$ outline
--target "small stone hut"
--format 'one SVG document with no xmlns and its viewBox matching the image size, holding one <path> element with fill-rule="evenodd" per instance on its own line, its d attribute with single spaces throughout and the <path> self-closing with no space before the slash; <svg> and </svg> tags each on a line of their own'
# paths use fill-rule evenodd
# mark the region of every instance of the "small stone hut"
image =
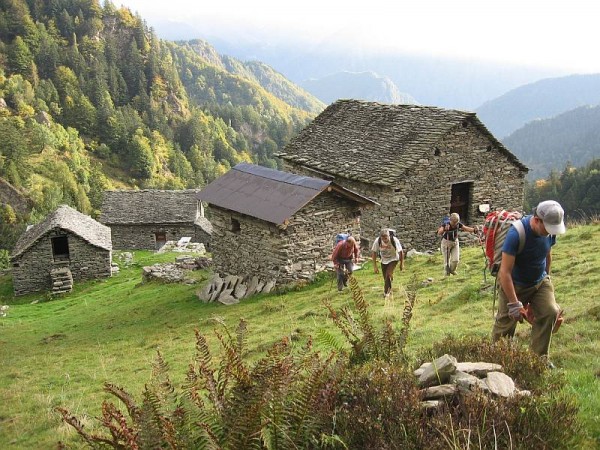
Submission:
<svg viewBox="0 0 600 450">
<path fill-rule="evenodd" d="M 380 205 L 370 210 L 362 219 L 363 233 L 372 240 L 382 226 L 396 229 L 403 244 L 409 248 L 433 248 L 436 242 L 435 232 L 444 216 L 452 212 L 459 213 L 464 223 L 473 224 L 482 221 L 486 210 L 490 208 L 522 208 L 527 167 L 489 132 L 475 113 L 424 106 L 383 104 L 356 100 L 339 100 L 328 107 L 295 137 L 279 154 L 287 171 L 334 180 L 377 201 Z"/>
<path fill-rule="evenodd" d="M 111 228 L 113 247 L 117 249 L 139 249 L 158 250 L 168 241 L 177 241 L 183 237 L 191 237 L 190 242 L 200 242 L 209 247 L 211 238 L 212 226 L 204 216 L 202 206 L 196 197 L 199 190 L 127 190 L 105 191 L 99 221 Z"/>
<path fill-rule="evenodd" d="M 234 275 L 240 277 L 257 277 L 263 282 L 285 285 L 300 280 L 311 280 L 317 272 L 325 269 L 333 248 L 333 240 L 336 233 L 349 231 L 359 238 L 361 208 L 373 205 L 373 201 L 343 187 L 332 181 L 297 175 L 241 162 L 222 176 L 205 187 L 198 195 L 198 199 L 209 204 L 213 229 L 213 263 L 219 275 Z"/>
<path fill-rule="evenodd" d="M 71 280 L 86 280 L 111 276 L 112 249 L 110 228 L 107 227 L 66 205 L 62 205 L 38 224 L 30 227 L 21 235 L 14 248 L 11 257 L 14 290 L 15 296 L 53 288 L 56 282 L 53 278 L 57 273 L 66 273 Z"/>
</svg>

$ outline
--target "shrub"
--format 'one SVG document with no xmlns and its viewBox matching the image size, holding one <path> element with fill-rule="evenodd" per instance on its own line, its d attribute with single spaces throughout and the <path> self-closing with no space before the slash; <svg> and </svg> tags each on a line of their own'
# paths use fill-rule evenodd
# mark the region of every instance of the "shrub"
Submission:
<svg viewBox="0 0 600 450">
<path fill-rule="evenodd" d="M 416 385 L 414 375 L 398 364 L 391 365 L 379 361 L 360 366 L 353 366 L 342 380 L 338 396 L 335 420 L 336 425 L 335 432 L 349 449 L 426 448 L 424 421 L 426 417 L 421 414 L 419 389 Z"/>
<path fill-rule="evenodd" d="M 168 368 L 159 352 L 154 368 L 151 381 L 146 385 L 139 406 L 125 389 L 109 384 L 105 384 L 105 390 L 123 402 L 127 412 L 121 411 L 114 403 L 105 401 L 102 406 L 101 425 L 108 431 L 109 435 L 89 434 L 80 421 L 64 408 L 57 408 L 64 421 L 73 426 L 81 437 L 92 446 L 106 446 L 119 449 L 190 448 L 228 448 L 232 449 L 269 448 L 310 448 L 335 438 L 324 433 L 329 427 L 339 367 L 332 355 L 323 359 L 313 352 L 310 341 L 299 354 L 293 354 L 288 340 L 284 339 L 272 346 L 267 355 L 250 367 L 243 360 L 246 337 L 246 323 L 242 320 L 233 334 L 223 325 L 222 331 L 215 331 L 223 350 L 223 357 L 217 365 L 212 358 L 205 337 L 196 330 L 196 356 L 190 365 L 182 392 L 177 393 L 168 376 Z"/>
</svg>

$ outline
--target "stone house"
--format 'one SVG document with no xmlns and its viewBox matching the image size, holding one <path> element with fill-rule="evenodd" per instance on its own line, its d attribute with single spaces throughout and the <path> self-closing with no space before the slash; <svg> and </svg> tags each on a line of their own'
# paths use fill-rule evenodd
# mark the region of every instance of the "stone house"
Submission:
<svg viewBox="0 0 600 450">
<path fill-rule="evenodd" d="M 482 223 L 486 210 L 497 208 L 522 209 L 527 167 L 490 133 L 474 113 L 426 106 L 382 104 L 355 100 L 339 100 L 328 107 L 295 137 L 279 155 L 283 160 L 285 171 L 330 179 L 367 196 L 380 204 L 362 217 L 363 235 L 372 240 L 382 226 L 396 229 L 400 240 L 408 248 L 425 249 L 435 247 L 437 240 L 435 233 L 443 217 L 452 212 L 458 212 L 465 224 Z M 371 244 L 368 239 L 363 246 Z"/>
<path fill-rule="evenodd" d="M 58 287 L 58 291 L 70 290 L 73 280 L 87 280 L 111 276 L 112 249 L 110 228 L 103 225 L 66 205 L 61 205 L 41 222 L 28 228 L 20 237 L 11 254 L 11 261 L 15 296 Z M 62 272 L 71 280 L 71 284 L 63 287 L 63 283 L 55 280 Z"/>
<path fill-rule="evenodd" d="M 198 190 L 125 190 L 105 191 L 99 221 L 111 228 L 113 247 L 117 249 L 139 249 L 158 250 L 168 241 L 177 241 L 183 237 L 191 237 L 190 242 L 199 242 L 205 244 L 208 248 L 211 239 L 212 227 L 210 223 L 204 216 L 202 206 L 196 198 Z"/>
<path fill-rule="evenodd" d="M 331 181 L 297 175 L 250 164 L 241 163 L 205 187 L 198 195 L 198 199 L 209 204 L 210 215 L 213 226 L 213 262 L 216 272 L 222 275 L 234 275 L 240 277 L 257 277 L 261 280 L 279 285 L 287 284 L 300 280 L 311 280 L 317 272 L 325 269 L 333 248 L 336 233 L 349 231 L 358 238 L 360 231 L 361 208 L 373 205 L 372 201 Z"/>
</svg>

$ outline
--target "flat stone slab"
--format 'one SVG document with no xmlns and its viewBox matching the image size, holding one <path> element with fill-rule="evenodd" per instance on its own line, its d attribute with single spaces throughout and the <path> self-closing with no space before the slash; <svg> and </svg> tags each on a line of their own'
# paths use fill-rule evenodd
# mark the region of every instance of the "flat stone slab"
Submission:
<svg viewBox="0 0 600 450">
<path fill-rule="evenodd" d="M 490 372 L 485 379 L 485 382 L 489 388 L 491 392 L 499 396 L 506 397 L 510 397 L 516 393 L 516 388 L 514 382 L 510 377 L 505 374 L 501 372 Z"/>
<path fill-rule="evenodd" d="M 427 367 L 419 377 L 419 385 L 425 387 L 436 385 L 445 384 L 449 379 L 451 374 L 453 374 L 456 370 L 457 361 L 455 357 L 446 354 L 435 360 L 431 365 Z"/>
<path fill-rule="evenodd" d="M 484 377 L 490 372 L 501 372 L 503 369 L 501 365 L 493 363 L 479 362 L 462 362 L 457 364 L 457 370 L 463 372 L 472 374 L 479 377 Z"/>
<path fill-rule="evenodd" d="M 420 391 L 422 395 L 425 400 L 432 400 L 444 398 L 453 396 L 457 390 L 457 386 L 453 384 L 445 384 L 443 385 L 435 386 L 424 389 Z"/>
</svg>

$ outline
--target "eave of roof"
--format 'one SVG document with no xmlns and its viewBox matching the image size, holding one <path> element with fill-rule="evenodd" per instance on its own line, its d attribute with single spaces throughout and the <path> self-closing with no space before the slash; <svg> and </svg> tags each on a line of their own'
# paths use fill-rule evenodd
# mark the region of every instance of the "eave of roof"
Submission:
<svg viewBox="0 0 600 450">
<path fill-rule="evenodd" d="M 60 205 L 55 211 L 50 214 L 41 222 L 33 226 L 24 232 L 19 239 L 16 244 L 11 255 L 11 260 L 20 256 L 50 231 L 56 229 L 61 229 L 66 230 L 78 236 L 93 246 L 107 250 L 112 250 L 111 233 L 110 228 L 104 225 L 66 205 Z"/>
<path fill-rule="evenodd" d="M 242 163 L 237 165 L 225 174 L 205 187 L 198 195 L 198 199 L 206 202 L 213 206 L 223 208 L 253 217 L 278 225 L 284 224 L 290 217 L 324 191 L 334 191 L 338 194 L 362 205 L 371 205 L 377 203 L 357 193 L 344 188 L 331 181 L 308 177 L 249 164 Z"/>
</svg>

